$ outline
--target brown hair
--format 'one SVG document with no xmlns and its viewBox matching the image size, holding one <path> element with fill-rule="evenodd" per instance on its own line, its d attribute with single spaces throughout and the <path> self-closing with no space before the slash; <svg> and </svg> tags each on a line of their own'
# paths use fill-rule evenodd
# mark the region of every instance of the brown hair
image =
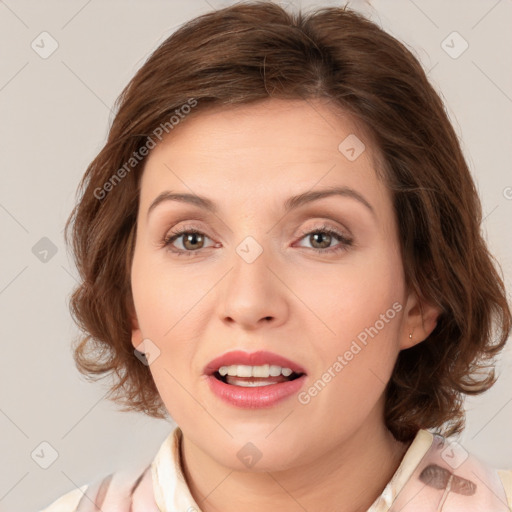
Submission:
<svg viewBox="0 0 512 512">
<path fill-rule="evenodd" d="M 442 310 L 436 328 L 425 341 L 400 353 L 386 392 L 385 423 L 398 440 L 409 441 L 420 428 L 432 428 L 448 436 L 461 431 L 464 425 L 463 394 L 479 394 L 496 382 L 492 360 L 503 347 L 510 331 L 511 315 L 502 280 L 480 233 L 481 204 L 455 133 L 444 110 L 441 99 L 430 84 L 420 64 L 406 47 L 361 15 L 346 8 L 322 8 L 310 13 L 289 13 L 271 2 L 241 3 L 200 16 L 186 23 L 155 50 L 116 100 L 116 111 L 106 144 L 87 169 L 79 188 L 81 196 L 66 224 L 66 243 L 72 225 L 72 246 L 81 282 L 72 295 L 70 306 L 74 319 L 85 333 L 73 350 L 77 367 L 85 376 L 116 374 L 108 399 L 160 419 L 168 415 L 148 368 L 133 353 L 130 315 L 134 312 L 130 283 L 130 270 L 134 247 L 140 180 L 145 160 L 141 156 L 157 132 L 175 130 L 171 117 L 183 119 L 186 106 L 195 102 L 193 116 L 210 106 L 245 104 L 271 98 L 298 99 L 327 98 L 334 107 L 350 113 L 368 130 L 383 163 L 384 177 L 391 191 L 398 225 L 403 263 L 407 285 L 425 300 Z"/>
</svg>

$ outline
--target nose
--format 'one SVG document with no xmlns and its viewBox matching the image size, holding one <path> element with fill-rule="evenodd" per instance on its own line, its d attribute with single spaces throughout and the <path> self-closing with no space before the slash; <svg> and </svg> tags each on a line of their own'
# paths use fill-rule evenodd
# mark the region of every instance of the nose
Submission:
<svg viewBox="0 0 512 512">
<path fill-rule="evenodd" d="M 285 322 L 289 311 L 289 305 L 286 294 L 287 287 L 285 286 L 277 268 L 272 268 L 272 264 L 267 256 L 267 252 L 264 251 L 251 262 L 238 254 L 235 254 L 232 260 L 233 264 L 225 278 L 224 286 L 220 286 L 218 299 L 219 315 L 224 323 L 237 324 L 245 330 L 253 330 L 266 326 L 276 327 Z"/>
</svg>

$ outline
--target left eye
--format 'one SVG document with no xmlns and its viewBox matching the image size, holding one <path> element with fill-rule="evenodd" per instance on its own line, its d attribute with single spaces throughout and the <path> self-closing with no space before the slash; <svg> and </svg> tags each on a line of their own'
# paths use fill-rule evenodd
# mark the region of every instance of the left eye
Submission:
<svg viewBox="0 0 512 512">
<path fill-rule="evenodd" d="M 312 247 L 313 250 L 320 253 L 326 253 L 337 252 L 345 250 L 352 245 L 353 241 L 352 239 L 337 231 L 326 226 L 323 226 L 302 234 L 301 240 L 307 237 L 313 241 L 310 243 L 322 245 L 324 246 L 319 248 L 315 247 Z M 334 239 L 337 239 L 342 245 L 338 247 L 330 247 L 330 244 Z"/>
</svg>

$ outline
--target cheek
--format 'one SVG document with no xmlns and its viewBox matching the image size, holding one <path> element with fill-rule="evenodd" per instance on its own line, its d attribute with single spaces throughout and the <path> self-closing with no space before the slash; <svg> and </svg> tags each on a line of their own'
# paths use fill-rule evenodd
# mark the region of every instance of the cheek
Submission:
<svg viewBox="0 0 512 512">
<path fill-rule="evenodd" d="M 403 310 L 402 298 L 397 291 L 397 282 L 377 272 L 368 272 L 361 274 L 350 272 L 343 281 L 337 281 L 338 288 L 324 298 L 323 320 L 330 329 L 326 329 L 324 323 L 317 322 L 316 333 L 311 336 L 313 350 L 318 362 L 305 390 L 306 394 L 301 395 L 301 405 L 309 401 L 309 414 L 317 419 L 310 420 L 315 428 L 323 429 L 328 436 L 334 437 L 356 428 L 364 422 L 381 398 L 392 373 L 398 352 L 398 336 Z M 325 423 L 325 417 L 329 417 L 329 422 Z"/>
<path fill-rule="evenodd" d="M 191 324 L 189 315 L 194 313 L 194 306 L 207 291 L 208 282 L 185 272 L 175 271 L 163 255 L 163 250 L 159 250 L 159 254 L 152 254 L 147 250 L 136 248 L 131 271 L 131 281 L 133 297 L 139 323 L 145 337 L 161 340 L 172 339 L 173 335 Z"/>
<path fill-rule="evenodd" d="M 383 314 L 391 310 L 384 320 L 393 320 L 386 323 L 386 329 L 378 329 L 387 332 L 394 330 L 399 323 L 396 319 L 397 308 L 392 305 L 404 301 L 404 288 L 401 261 L 393 248 L 381 247 L 334 266 L 319 267 L 312 277 L 297 277 L 293 290 L 309 309 L 307 317 L 318 335 L 317 339 L 322 342 L 330 342 L 329 347 L 338 344 L 338 348 L 378 322 Z M 377 327 L 381 327 L 380 321 Z"/>
<path fill-rule="evenodd" d="M 339 266 L 336 270 L 317 274 L 313 282 L 309 280 L 309 289 L 305 283 L 301 293 L 305 293 L 308 288 L 307 303 L 314 312 L 318 312 L 318 317 L 309 314 L 312 345 L 320 363 L 315 368 L 313 383 L 318 379 L 331 382 L 318 402 L 329 408 L 336 402 L 341 410 L 357 410 L 364 414 L 360 399 L 369 404 L 377 400 L 390 377 L 399 349 L 398 341 L 404 306 L 403 281 L 401 259 L 393 247 L 382 245 L 379 250 L 369 251 L 362 257 L 352 259 L 353 263 Z M 329 377 L 328 371 L 336 378 Z M 322 388 L 322 383 L 317 387 Z"/>
<path fill-rule="evenodd" d="M 143 337 L 151 340 L 159 351 L 149 368 L 159 392 L 171 415 L 177 419 L 181 409 L 190 405 L 190 397 L 183 389 L 189 387 L 187 383 L 191 378 L 193 370 L 192 365 L 196 348 L 196 341 L 200 339 L 200 334 L 204 329 L 199 316 L 200 309 L 198 303 L 208 290 L 208 281 L 190 277 L 178 272 L 169 272 L 168 264 L 158 262 L 143 250 L 135 252 L 131 272 L 132 293 L 138 321 Z"/>
</svg>

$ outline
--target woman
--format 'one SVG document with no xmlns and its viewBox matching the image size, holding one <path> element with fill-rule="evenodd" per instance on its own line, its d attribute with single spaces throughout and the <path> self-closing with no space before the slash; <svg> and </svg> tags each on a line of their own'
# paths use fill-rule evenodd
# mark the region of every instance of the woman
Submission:
<svg viewBox="0 0 512 512">
<path fill-rule="evenodd" d="M 503 347 L 510 331 L 510 313 L 503 284 L 480 233 L 481 207 L 470 173 L 441 101 L 416 59 L 403 45 L 369 21 L 347 8 L 325 8 L 309 15 L 288 13 L 272 2 L 239 4 L 196 18 L 178 30 L 157 49 L 123 91 L 106 145 L 88 168 L 81 185 L 82 195 L 67 224 L 82 282 L 71 299 L 72 313 L 86 334 L 74 353 L 79 369 L 86 375 L 117 374 L 110 398 L 126 407 L 161 419 L 170 414 L 178 426 L 165 441 L 150 466 L 104 476 L 65 495 L 45 511 L 63 510 L 204 511 L 306 510 L 311 511 L 507 511 L 512 499 L 512 472 L 491 469 L 450 439 L 464 426 L 463 396 L 485 392 L 496 380 L 490 363 Z"/>
</svg>

